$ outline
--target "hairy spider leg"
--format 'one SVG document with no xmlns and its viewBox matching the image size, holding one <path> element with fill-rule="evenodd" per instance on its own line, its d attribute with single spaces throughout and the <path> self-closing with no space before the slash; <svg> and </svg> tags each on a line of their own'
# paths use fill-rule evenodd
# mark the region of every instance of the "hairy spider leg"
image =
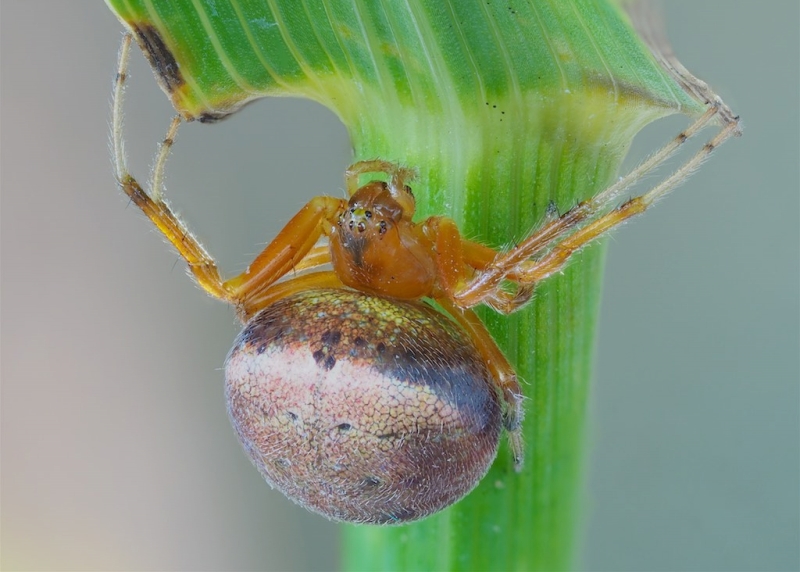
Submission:
<svg viewBox="0 0 800 572">
<path fill-rule="evenodd" d="M 437 292 L 433 292 L 434 299 L 468 332 L 483 360 L 487 365 L 501 393 L 501 398 L 505 405 L 503 415 L 504 425 L 509 435 L 509 441 L 516 469 L 520 471 L 523 460 L 523 447 L 521 431 L 521 424 L 523 415 L 522 402 L 522 391 L 515 371 L 482 322 L 472 309 L 463 309 L 453 302 L 452 295 L 468 280 L 467 270 L 471 268 L 479 272 L 484 268 L 484 264 L 494 252 L 491 248 L 462 239 L 455 221 L 446 217 L 431 217 L 422 223 L 424 233 L 435 238 L 435 243 L 437 270 Z"/>
<path fill-rule="evenodd" d="M 568 258 L 579 249 L 635 215 L 641 214 L 658 199 L 681 182 L 703 162 L 717 146 L 730 137 L 737 125 L 729 124 L 714 138 L 703 146 L 700 152 L 669 177 L 646 194 L 630 199 L 606 215 L 579 230 L 554 246 L 552 250 L 540 259 L 518 270 L 524 283 L 537 283 L 563 268 Z"/>
<path fill-rule="evenodd" d="M 500 396 L 505 405 L 503 413 L 504 426 L 508 434 L 509 444 L 513 458 L 516 471 L 520 471 L 522 467 L 524 458 L 524 447 L 522 435 L 522 421 L 525 413 L 522 405 L 524 397 L 515 370 L 504 355 L 483 323 L 473 310 L 460 308 L 447 297 L 435 299 L 448 314 L 452 316 L 469 335 L 487 366 L 501 394 Z"/>
<path fill-rule="evenodd" d="M 717 98 L 709 109 L 684 131 L 623 178 L 594 197 L 579 204 L 556 219 L 550 220 L 517 246 L 507 252 L 498 254 L 494 260 L 468 284 L 453 295 L 456 304 L 465 308 L 487 303 L 506 313 L 513 312 L 530 299 L 532 293 L 531 286 L 564 268 L 570 256 L 608 231 L 645 210 L 657 200 L 686 180 L 710 155 L 714 150 L 731 137 L 741 135 L 738 116 L 734 116 Z M 668 177 L 649 191 L 624 203 L 611 211 L 603 213 L 620 195 L 649 171 L 655 168 L 671 156 L 691 137 L 695 135 L 715 117 L 721 118 L 724 124 L 722 130 Z M 512 280 L 519 285 L 518 291 L 513 293 L 502 291 L 501 286 L 504 280 Z"/>
<path fill-rule="evenodd" d="M 317 240 L 332 227 L 331 219 L 346 204 L 345 200 L 322 197 L 313 198 L 262 252 L 245 272 L 227 281 L 223 281 L 215 261 L 168 205 L 161 190 L 164 166 L 180 125 L 180 117 L 175 117 L 159 150 L 153 171 L 151 194 L 147 193 L 127 169 L 123 145 L 123 118 L 122 105 L 132 36 L 126 33 L 122 43 L 114 92 L 112 131 L 115 161 L 115 174 L 121 188 L 131 200 L 152 222 L 185 260 L 196 281 L 207 293 L 236 307 L 240 317 L 243 321 L 264 307 L 264 291 L 277 280 L 298 267 L 310 269 L 330 262 L 330 255 L 319 248 L 314 248 Z M 318 284 L 329 283 L 342 284 L 329 278 L 318 278 Z M 312 255 L 308 260 L 302 261 L 310 251 Z"/>
<path fill-rule="evenodd" d="M 323 235 L 328 236 L 332 230 L 339 213 L 348 206 L 345 200 L 324 196 L 313 197 L 262 251 L 242 274 L 225 282 L 225 286 L 245 303 L 247 314 L 251 314 L 254 308 L 250 308 L 251 300 L 258 296 L 280 278 L 293 270 L 297 265 L 316 244 Z M 323 264 L 331 260 L 317 253 L 319 259 L 315 265 Z"/>
<path fill-rule="evenodd" d="M 286 297 L 298 292 L 302 292 L 314 289 L 341 289 L 345 287 L 334 271 L 323 271 L 311 272 L 290 278 L 273 284 L 268 288 L 262 290 L 248 299 L 247 313 L 239 315 L 242 321 L 246 322 L 261 310 Z"/>
</svg>

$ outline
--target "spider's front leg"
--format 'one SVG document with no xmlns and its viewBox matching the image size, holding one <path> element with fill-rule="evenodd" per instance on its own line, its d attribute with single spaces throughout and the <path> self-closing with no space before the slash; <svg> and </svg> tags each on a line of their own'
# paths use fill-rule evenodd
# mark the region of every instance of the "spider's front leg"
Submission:
<svg viewBox="0 0 800 572">
<path fill-rule="evenodd" d="M 313 248 L 321 236 L 328 233 L 332 223 L 347 203 L 342 200 L 329 197 L 316 197 L 303 207 L 255 259 L 244 273 L 226 281 L 222 282 L 216 264 L 197 240 L 163 200 L 157 201 L 144 191 L 133 177 L 127 174 L 120 179 L 120 185 L 132 200 L 148 217 L 187 262 L 189 269 L 199 284 L 207 293 L 236 307 L 240 318 L 245 321 L 274 300 L 276 292 L 270 291 L 274 283 L 291 271 L 316 267 L 330 262 L 329 249 Z M 328 276 L 315 282 L 318 287 L 341 284 L 337 279 Z M 166 141 L 172 141 L 174 133 Z"/>
<path fill-rule="evenodd" d="M 739 119 L 717 98 L 709 103 L 708 110 L 670 142 L 628 174 L 596 196 L 574 207 L 559 217 L 548 216 L 544 224 L 515 248 L 500 254 L 475 275 L 471 282 L 455 292 L 453 298 L 458 306 L 466 308 L 486 303 L 505 313 L 514 312 L 529 300 L 535 287 L 539 282 L 564 269 L 573 254 L 632 217 L 644 212 L 655 202 L 684 181 L 714 150 L 731 137 L 741 135 Z M 720 131 L 673 173 L 647 192 L 633 198 L 614 208 L 623 192 L 672 155 L 688 140 L 715 118 L 723 124 Z M 517 282 L 517 292 L 506 292 L 501 288 L 505 280 Z"/>
<path fill-rule="evenodd" d="M 134 177 L 128 172 L 123 146 L 123 98 L 127 75 L 127 68 L 132 38 L 131 34 L 125 34 L 120 50 L 113 102 L 112 130 L 116 177 L 120 187 L 135 205 L 146 215 L 186 261 L 198 283 L 208 294 L 227 302 L 231 302 L 230 294 L 224 287 L 214 260 L 174 213 L 163 199 L 161 192 L 164 165 L 180 125 L 180 117 L 175 117 L 171 123 L 166 136 L 161 145 L 154 168 L 151 183 L 151 193 L 147 193 Z"/>
<path fill-rule="evenodd" d="M 322 235 L 329 236 L 339 215 L 347 208 L 347 201 L 321 195 L 312 199 L 301 209 L 255 259 L 245 272 L 225 282 L 223 287 L 234 296 L 240 316 L 244 320 L 261 310 L 274 298 L 268 292 L 275 282 L 293 270 L 313 268 L 331 262 L 329 249 L 314 249 L 315 245 Z"/>
<path fill-rule="evenodd" d="M 328 197 L 317 197 L 308 202 L 277 236 L 256 258 L 245 272 L 227 281 L 223 281 L 215 261 L 172 210 L 163 197 L 162 186 L 164 167 L 181 121 L 180 117 L 174 117 L 157 156 L 148 193 L 128 171 L 124 154 L 122 132 L 123 120 L 122 105 L 131 40 L 129 33 L 123 39 L 114 94 L 113 118 L 112 122 L 116 177 L 121 188 L 176 249 L 201 287 L 209 294 L 236 307 L 241 319 L 245 321 L 276 297 L 268 291 L 273 284 L 292 270 L 313 268 L 331 262 L 328 249 L 313 248 L 321 236 L 329 233 L 346 204 L 345 200 Z M 315 273 L 306 282 L 320 286 L 342 284 L 328 273 Z M 284 287 L 278 291 L 290 290 Z"/>
</svg>

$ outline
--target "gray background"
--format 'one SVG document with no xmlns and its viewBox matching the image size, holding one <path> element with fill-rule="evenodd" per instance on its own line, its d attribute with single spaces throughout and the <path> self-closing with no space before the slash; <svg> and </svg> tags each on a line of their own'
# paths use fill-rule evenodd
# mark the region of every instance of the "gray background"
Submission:
<svg viewBox="0 0 800 572">
<path fill-rule="evenodd" d="M 238 328 L 229 309 L 205 297 L 184 275 L 184 266 L 115 187 L 108 158 L 109 100 L 121 26 L 101 2 L 2 1 L 0 42 L 2 64 L 2 569 L 335 569 L 338 528 L 298 508 L 265 485 L 240 450 L 225 416 L 220 367 Z M 592 402 L 590 463 L 582 567 L 595 570 L 798 569 L 799 500 L 798 353 L 798 2 L 688 1 L 665 2 L 668 29 L 679 57 L 695 73 L 710 82 L 745 119 L 746 137 L 727 144 L 691 181 L 643 218 L 614 234 L 610 246 Z M 181 130 L 167 176 L 169 196 L 229 274 L 239 271 L 312 194 L 338 193 L 350 154 L 345 129 L 328 110 L 304 100 L 263 100 L 218 126 L 187 125 Z M 127 102 L 128 146 L 132 168 L 143 180 L 172 111 L 136 50 Z M 675 121 L 648 130 L 635 145 L 639 156 L 676 133 L 685 122 Z"/>
</svg>

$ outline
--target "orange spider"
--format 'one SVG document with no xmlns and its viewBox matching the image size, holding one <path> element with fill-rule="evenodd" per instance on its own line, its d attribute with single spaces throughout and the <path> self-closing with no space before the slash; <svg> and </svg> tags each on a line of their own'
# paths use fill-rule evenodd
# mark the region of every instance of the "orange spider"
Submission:
<svg viewBox="0 0 800 572">
<path fill-rule="evenodd" d="M 524 460 L 521 433 L 523 395 L 514 370 L 471 308 L 484 303 L 506 314 L 526 304 L 538 282 L 563 269 L 571 255 L 612 228 L 639 213 L 685 178 L 711 151 L 738 130 L 738 121 L 718 99 L 711 100 L 708 111 L 664 148 L 610 188 L 559 216 L 553 207 L 542 225 L 513 249 L 503 253 L 461 237 L 454 220 L 438 216 L 414 223 L 415 198 L 409 185 L 414 171 L 384 160 L 359 161 L 345 172 L 348 200 L 323 196 L 311 199 L 240 275 L 223 281 L 213 260 L 160 195 L 163 167 L 181 119 L 174 118 L 156 161 L 150 195 L 127 171 L 122 150 L 122 95 L 131 36 L 123 40 L 115 96 L 113 129 L 117 178 L 121 187 L 185 259 L 198 284 L 209 294 L 234 306 L 245 326 L 226 361 L 226 391 L 230 416 L 244 448 L 269 483 L 300 504 L 335 520 L 377 523 L 402 523 L 427 516 L 455 502 L 475 486 L 495 458 L 501 427 L 506 429 L 517 470 Z M 679 170 L 650 191 L 613 208 L 621 193 L 717 116 L 724 128 Z M 373 180 L 359 186 L 361 175 L 384 172 L 389 181 Z M 423 299 L 434 299 L 451 319 L 432 309 Z M 333 269 L 307 272 L 325 265 Z"/>
</svg>

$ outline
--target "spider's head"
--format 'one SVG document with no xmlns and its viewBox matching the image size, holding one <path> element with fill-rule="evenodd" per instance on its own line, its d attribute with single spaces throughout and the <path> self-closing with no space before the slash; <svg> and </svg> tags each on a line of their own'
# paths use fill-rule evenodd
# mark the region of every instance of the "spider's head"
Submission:
<svg viewBox="0 0 800 572">
<path fill-rule="evenodd" d="M 342 232 L 350 234 L 356 237 L 362 236 L 365 238 L 373 234 L 382 235 L 399 222 L 404 220 L 410 222 L 415 210 L 415 200 L 410 188 L 406 185 L 401 189 L 396 189 L 386 182 L 380 181 L 373 181 L 359 188 L 350 198 L 347 209 L 340 215 L 339 224 Z"/>
<path fill-rule="evenodd" d="M 412 221 L 414 210 L 414 197 L 405 185 L 397 191 L 389 182 L 373 181 L 357 189 L 347 204 L 341 210 L 337 221 L 338 227 L 330 236 L 330 251 L 333 270 L 342 282 L 350 287 L 392 297 L 412 299 L 428 295 L 432 289 L 435 278 L 435 270 L 431 252 L 420 241 L 421 234 Z"/>
</svg>

